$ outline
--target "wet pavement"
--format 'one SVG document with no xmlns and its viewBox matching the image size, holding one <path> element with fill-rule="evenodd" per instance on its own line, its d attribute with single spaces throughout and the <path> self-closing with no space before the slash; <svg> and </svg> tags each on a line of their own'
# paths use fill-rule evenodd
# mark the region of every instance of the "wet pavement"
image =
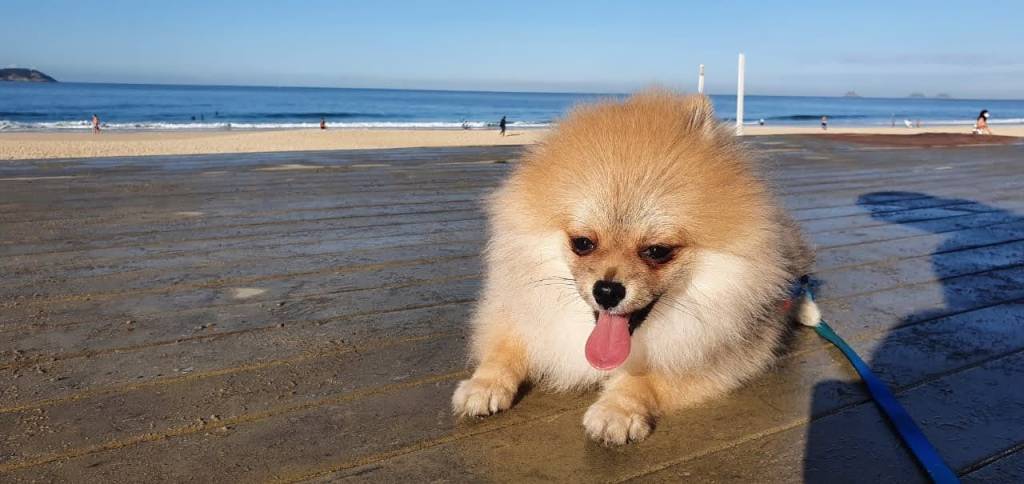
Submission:
<svg viewBox="0 0 1024 484">
<path fill-rule="evenodd" d="M 384 481 L 478 481 L 917 482 L 926 479 L 869 399 L 845 359 L 810 331 L 800 330 L 776 369 L 727 397 L 666 417 L 646 442 L 622 448 L 605 449 L 585 440 L 579 420 L 594 395 L 529 392 L 511 411 L 488 419 L 460 422 L 450 417 L 449 398 L 456 382 L 465 376 L 465 322 L 478 291 L 484 229 L 481 200 L 515 164 L 517 148 L 497 147 L 0 162 L 0 481 Z M 1024 476 L 1024 246 L 1024 145 L 937 148 L 878 146 L 808 137 L 760 137 L 747 140 L 761 155 L 779 194 L 818 248 L 817 278 L 823 313 L 892 388 L 949 464 L 969 482 L 1022 482 Z"/>
</svg>

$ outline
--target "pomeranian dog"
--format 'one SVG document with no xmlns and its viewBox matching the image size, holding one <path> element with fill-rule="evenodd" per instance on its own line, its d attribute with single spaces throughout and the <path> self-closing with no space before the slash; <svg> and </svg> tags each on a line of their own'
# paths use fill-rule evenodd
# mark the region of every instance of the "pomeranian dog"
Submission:
<svg viewBox="0 0 1024 484">
<path fill-rule="evenodd" d="M 482 416 L 509 409 L 521 384 L 529 380 L 555 390 L 578 390 L 600 385 L 602 392 L 582 418 L 587 435 L 607 445 L 645 439 L 661 414 L 723 394 L 770 367 L 795 319 L 817 323 L 817 309 L 809 299 L 791 301 L 791 287 L 812 268 L 813 255 L 793 221 L 783 212 L 735 136 L 718 125 L 708 99 L 652 89 L 621 102 L 607 101 L 575 108 L 542 143 L 531 150 L 489 201 L 490 237 L 486 252 L 487 271 L 482 296 L 472 321 L 471 355 L 477 365 L 471 378 L 460 383 L 453 397 L 453 411 L 460 416 Z"/>
</svg>

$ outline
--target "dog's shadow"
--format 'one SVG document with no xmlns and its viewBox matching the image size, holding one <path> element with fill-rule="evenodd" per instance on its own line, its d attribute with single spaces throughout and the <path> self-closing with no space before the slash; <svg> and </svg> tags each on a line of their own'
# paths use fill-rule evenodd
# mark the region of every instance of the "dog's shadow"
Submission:
<svg viewBox="0 0 1024 484">
<path fill-rule="evenodd" d="M 941 281 L 941 303 L 903 316 L 871 355 L 862 355 L 879 377 L 897 392 L 896 381 L 904 385 L 912 382 L 898 376 L 912 374 L 917 381 L 936 372 L 934 356 L 937 352 L 947 368 L 959 366 L 957 361 L 972 358 L 971 354 L 954 347 L 929 348 L 933 358 L 930 362 L 917 347 L 928 342 L 926 334 L 936 329 L 921 324 L 944 315 L 972 309 L 978 306 L 978 292 L 967 282 L 953 278 L 973 269 L 964 269 L 974 263 L 982 267 L 999 261 L 967 261 L 960 252 L 966 247 L 977 247 L 1004 241 L 996 231 L 984 228 L 985 223 L 963 224 L 964 220 L 982 217 L 1001 224 L 1024 221 L 1022 217 L 992 206 L 963 199 L 938 197 L 916 192 L 872 192 L 859 197 L 858 204 L 869 211 L 874 219 L 919 229 L 924 234 L 946 234 L 928 258 L 935 280 Z M 883 432 L 877 424 L 880 414 L 873 405 L 843 408 L 842 404 L 849 404 L 849 382 L 827 381 L 815 385 L 810 410 L 814 419 L 808 427 L 804 467 L 804 482 L 819 483 L 893 481 L 898 476 L 918 476 L 922 482 L 928 479 L 887 421 Z M 913 410 L 907 409 L 916 420 L 943 421 L 944 415 L 913 415 Z M 917 207 L 935 207 L 946 213 L 940 216 L 923 214 Z M 870 321 L 845 321 L 854 325 L 870 324 Z M 979 226 L 977 230 L 959 232 L 972 225 Z M 906 400 L 905 396 L 897 393 L 897 399 Z"/>
</svg>

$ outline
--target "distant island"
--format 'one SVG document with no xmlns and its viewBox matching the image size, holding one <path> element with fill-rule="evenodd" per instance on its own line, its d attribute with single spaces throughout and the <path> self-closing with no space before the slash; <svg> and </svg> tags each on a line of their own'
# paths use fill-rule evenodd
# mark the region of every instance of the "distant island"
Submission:
<svg viewBox="0 0 1024 484">
<path fill-rule="evenodd" d="M 924 98 L 926 97 L 923 93 L 917 92 L 913 92 L 907 97 L 914 98 Z"/>
<path fill-rule="evenodd" d="M 851 91 L 846 92 L 843 97 L 853 98 L 857 98 L 861 97 L 857 92 L 851 90 Z"/>
<path fill-rule="evenodd" d="M 939 99 L 951 99 L 951 97 L 949 94 L 945 93 L 937 93 L 935 97 Z"/>
<path fill-rule="evenodd" d="M 23 82 L 57 82 L 55 79 L 46 74 L 34 69 L 20 68 L 0 68 L 0 81 Z"/>
</svg>

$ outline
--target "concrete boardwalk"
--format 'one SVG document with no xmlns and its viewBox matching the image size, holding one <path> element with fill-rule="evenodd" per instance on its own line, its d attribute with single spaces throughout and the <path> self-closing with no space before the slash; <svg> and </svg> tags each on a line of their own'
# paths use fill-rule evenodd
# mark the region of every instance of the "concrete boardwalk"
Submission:
<svg viewBox="0 0 1024 484">
<path fill-rule="evenodd" d="M 480 421 L 456 422 L 449 414 L 450 393 L 465 373 L 465 321 L 479 287 L 479 252 L 485 235 L 479 200 L 507 173 L 517 154 L 513 148 L 262 154 L 2 163 L 0 176 L 0 482 L 69 480 L 74 482 L 415 480 L 488 481 L 799 481 L 916 482 L 925 479 L 867 397 L 845 360 L 810 331 L 801 330 L 777 369 L 727 398 L 662 419 L 652 437 L 638 445 L 610 450 L 585 441 L 579 420 L 594 395 L 527 394 L 511 412 Z M 820 294 L 826 316 L 889 384 L 952 466 L 970 482 L 1022 482 L 1024 471 L 1024 145 L 920 150 L 876 148 L 794 137 L 749 140 L 765 157 L 782 198 L 819 248 Z"/>
</svg>

